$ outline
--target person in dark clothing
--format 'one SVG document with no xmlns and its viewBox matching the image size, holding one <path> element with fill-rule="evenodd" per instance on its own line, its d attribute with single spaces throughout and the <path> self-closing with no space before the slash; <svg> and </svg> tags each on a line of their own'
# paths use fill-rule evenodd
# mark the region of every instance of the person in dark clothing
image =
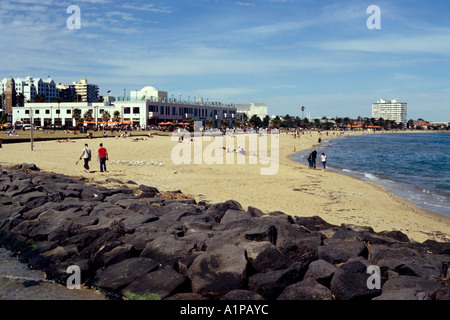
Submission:
<svg viewBox="0 0 450 320">
<path fill-rule="evenodd" d="M 312 168 L 312 166 L 315 170 L 316 168 L 316 164 L 317 152 L 315 149 L 310 155 L 311 163 L 310 168 Z"/>
</svg>

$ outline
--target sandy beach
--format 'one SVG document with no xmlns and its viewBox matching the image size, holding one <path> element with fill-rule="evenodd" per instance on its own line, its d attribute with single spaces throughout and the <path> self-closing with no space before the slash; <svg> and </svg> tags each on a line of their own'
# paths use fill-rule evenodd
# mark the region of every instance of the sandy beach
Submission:
<svg viewBox="0 0 450 320">
<path fill-rule="evenodd" d="M 130 138 L 116 138 L 83 139 L 60 143 L 53 141 L 35 142 L 34 151 L 30 151 L 30 143 L 4 144 L 0 152 L 0 165 L 8 166 L 23 163 L 34 163 L 43 171 L 60 173 L 72 176 L 83 176 L 95 182 L 113 178 L 124 182 L 131 181 L 156 187 L 162 191 L 180 190 L 200 201 L 215 203 L 230 200 L 237 200 L 246 210 L 249 205 L 265 212 L 281 211 L 294 216 L 319 216 L 330 223 L 339 225 L 345 223 L 372 227 L 376 232 L 387 230 L 399 230 L 408 235 L 411 240 L 422 242 L 428 239 L 440 241 L 450 241 L 450 218 L 435 214 L 419 208 L 399 197 L 387 192 L 379 185 L 329 171 L 313 170 L 309 169 L 306 163 L 302 164 L 292 161 L 291 156 L 295 153 L 312 148 L 318 144 L 319 133 L 314 132 L 294 139 L 291 134 L 281 133 L 275 141 L 270 136 L 266 137 L 274 154 L 279 151 L 279 162 L 277 173 L 272 175 L 262 175 L 260 170 L 274 164 L 263 163 L 265 159 L 258 149 L 254 150 L 248 143 L 244 147 L 247 152 L 246 156 L 226 152 L 217 146 L 223 145 L 221 139 L 213 138 L 208 142 L 198 143 L 201 139 L 190 142 L 188 138 L 181 143 L 167 136 L 156 136 L 134 141 Z M 84 173 L 82 161 L 75 165 L 86 142 L 93 151 L 93 159 L 90 163 L 90 173 Z M 100 167 L 96 157 L 96 152 L 101 142 L 108 151 L 107 172 L 99 172 Z M 174 164 L 173 155 L 180 156 L 174 150 L 188 150 L 192 150 L 189 164 Z M 209 155 L 213 149 L 225 164 L 207 164 L 201 156 L 206 151 Z M 154 162 L 154 164 L 140 166 L 112 163 L 120 160 L 133 162 L 138 161 Z M 338 137 L 330 133 L 321 135 L 322 140 Z M 226 137 L 237 147 L 239 143 L 236 138 Z M 227 161 L 226 156 L 234 156 L 234 165 Z M 200 153 L 199 144 L 202 148 Z"/>
</svg>

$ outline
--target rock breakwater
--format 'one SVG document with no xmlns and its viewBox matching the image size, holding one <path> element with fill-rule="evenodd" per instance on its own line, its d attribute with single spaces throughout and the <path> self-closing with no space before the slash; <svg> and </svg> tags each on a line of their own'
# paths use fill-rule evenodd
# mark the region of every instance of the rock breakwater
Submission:
<svg viewBox="0 0 450 320">
<path fill-rule="evenodd" d="M 81 271 L 81 281 L 84 285 L 101 289 L 113 297 L 132 299 L 200 300 L 212 299 L 265 300 L 438 299 L 450 299 L 449 277 L 450 244 L 430 240 L 420 243 L 411 242 L 406 235 L 398 231 L 375 232 L 371 227 L 351 225 L 332 225 L 318 217 L 294 217 L 282 212 L 265 213 L 251 206 L 245 211 L 238 202 L 231 200 L 221 203 L 211 204 L 195 201 L 179 191 L 161 192 L 155 187 L 110 179 L 104 184 L 90 182 L 80 178 L 42 172 L 34 165 L 24 164 L 13 168 L 0 166 L 0 245 L 16 254 L 21 262 L 27 263 L 30 268 L 43 270 L 48 278 L 65 285 L 70 275 L 67 271 L 69 266 L 78 266 Z M 368 273 L 369 266 L 376 266 L 379 273 Z M 371 286 L 372 280 L 380 285 Z"/>
</svg>

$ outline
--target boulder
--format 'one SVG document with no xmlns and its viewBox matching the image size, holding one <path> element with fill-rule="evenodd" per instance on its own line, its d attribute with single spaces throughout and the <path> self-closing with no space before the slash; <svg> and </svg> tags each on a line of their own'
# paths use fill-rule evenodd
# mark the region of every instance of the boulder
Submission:
<svg viewBox="0 0 450 320">
<path fill-rule="evenodd" d="M 369 300 L 381 294 L 381 289 L 369 289 L 367 285 L 367 281 L 370 275 L 366 273 L 367 269 L 363 263 L 359 261 L 353 261 L 348 263 L 344 264 L 337 268 L 330 284 L 330 290 L 337 300 Z"/>
<path fill-rule="evenodd" d="M 266 273 L 259 273 L 249 277 L 249 281 L 248 286 L 250 290 L 255 292 L 259 294 L 266 299 L 269 300 L 275 299 L 286 287 L 301 280 L 307 268 L 300 262 L 298 262 L 293 264 L 288 268 L 281 270 L 265 272 Z"/>
<path fill-rule="evenodd" d="M 319 259 L 310 263 L 307 271 L 303 279 L 313 279 L 318 283 L 323 285 L 329 287 L 332 278 L 337 268 L 330 263 L 324 260 Z"/>
<path fill-rule="evenodd" d="M 151 259 L 139 257 L 134 257 L 109 266 L 106 269 L 98 271 L 94 280 L 94 285 L 109 291 L 118 292 L 123 288 L 141 276 L 158 268 L 159 262 Z"/>
<path fill-rule="evenodd" d="M 220 300 L 232 300 L 236 301 L 237 300 L 242 301 L 249 300 L 253 301 L 260 300 L 265 300 L 262 296 L 257 293 L 251 291 L 239 289 L 234 290 L 230 291 L 229 292 L 220 298 Z"/>
<path fill-rule="evenodd" d="M 166 268 L 144 274 L 136 279 L 121 291 L 124 297 L 133 300 L 160 300 L 179 292 L 186 292 L 189 288 L 188 278 L 180 274 L 171 268 L 167 266 Z"/>
<path fill-rule="evenodd" d="M 191 279 L 192 285 L 192 291 L 201 295 L 214 297 L 221 296 L 232 290 L 243 288 L 246 282 L 247 272 L 247 262 L 245 250 L 235 246 L 229 245 L 225 245 L 211 252 L 204 252 L 196 258 L 186 272 L 186 275 Z"/>
<path fill-rule="evenodd" d="M 382 294 L 373 300 L 429 300 L 439 292 L 444 286 L 436 280 L 428 280 L 422 279 L 418 277 L 412 276 L 399 276 L 389 280 L 383 285 L 382 290 Z"/>
<path fill-rule="evenodd" d="M 306 279 L 296 283 L 289 286 L 284 289 L 282 293 L 278 296 L 277 300 L 334 300 L 333 294 L 331 292 L 328 288 L 317 282 L 312 279 Z"/>
<path fill-rule="evenodd" d="M 354 241 L 349 241 L 341 239 L 325 239 L 323 246 L 318 247 L 318 258 L 326 261 L 332 264 L 337 264 L 342 263 L 347 261 L 353 257 L 357 257 L 363 255 L 365 251 L 367 251 L 365 244 L 361 241 L 356 240 Z"/>
</svg>

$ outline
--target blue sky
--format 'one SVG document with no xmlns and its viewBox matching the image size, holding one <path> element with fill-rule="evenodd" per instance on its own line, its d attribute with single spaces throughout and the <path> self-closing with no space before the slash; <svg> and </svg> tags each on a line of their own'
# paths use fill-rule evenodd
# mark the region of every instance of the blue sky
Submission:
<svg viewBox="0 0 450 320">
<path fill-rule="evenodd" d="M 115 97 L 146 86 L 152 86 L 184 99 L 197 97 L 230 103 L 264 102 L 268 105 L 270 115 L 286 115 L 301 116 L 300 106 L 305 106 L 305 113 L 313 117 L 371 117 L 371 103 L 382 98 L 390 100 L 395 98 L 408 102 L 408 119 L 423 118 L 430 121 L 450 121 L 450 2 L 446 0 L 417 1 L 305 0 L 184 0 L 128 1 L 94 0 L 70 1 L 45 0 L 37 1 L 25 0 L 17 1 L 1 0 L 0 5 L 0 42 L 2 43 L 0 77 L 46 77 L 50 75 L 57 82 L 70 83 L 86 76 L 91 83 L 99 84 L 102 96 L 110 89 Z M 71 14 L 65 13 L 69 5 L 78 5 L 81 11 L 81 29 L 69 30 L 65 24 Z M 381 30 L 368 30 L 366 23 L 370 15 L 366 10 L 372 4 L 381 8 Z"/>
</svg>

